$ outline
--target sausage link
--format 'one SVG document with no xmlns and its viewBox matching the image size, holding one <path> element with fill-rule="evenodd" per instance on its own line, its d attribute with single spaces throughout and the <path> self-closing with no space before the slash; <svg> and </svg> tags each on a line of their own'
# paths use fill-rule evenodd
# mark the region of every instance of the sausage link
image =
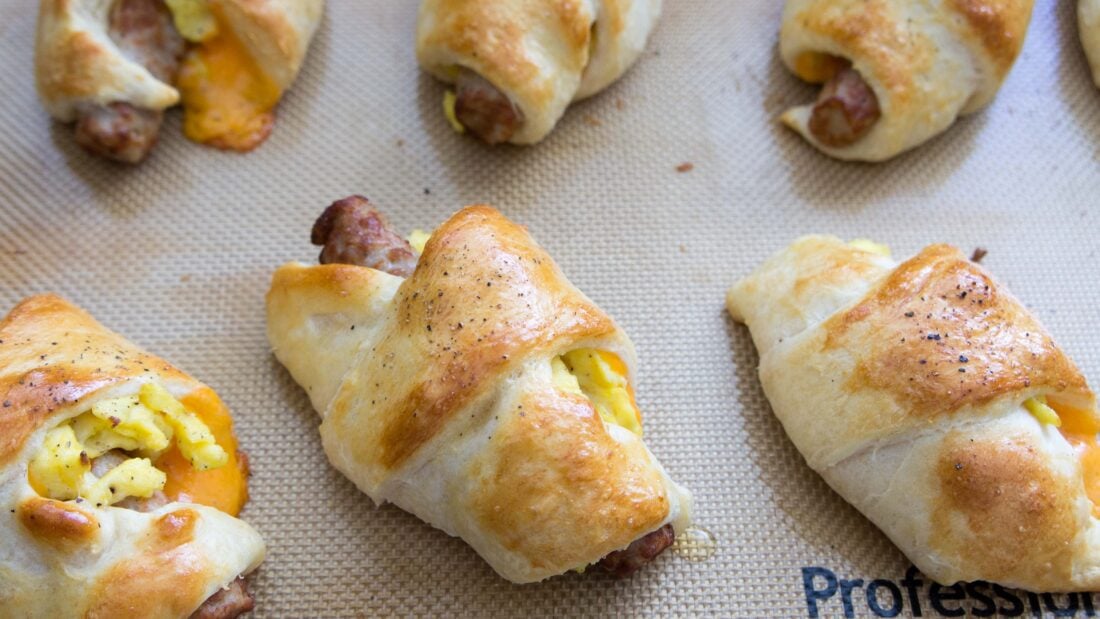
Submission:
<svg viewBox="0 0 1100 619">
<path fill-rule="evenodd" d="M 254 598 L 247 588 L 247 583 L 244 578 L 239 576 L 225 588 L 219 590 L 209 598 L 191 615 L 191 619 L 233 619 L 246 612 L 251 611 L 254 607 Z"/>
<path fill-rule="evenodd" d="M 170 83 L 174 82 L 185 43 L 173 26 L 171 15 L 162 0 L 116 0 L 111 9 L 109 21 L 109 36 L 127 58 L 144 66 L 159 80 Z M 107 105 L 88 105 L 79 109 L 75 131 L 77 143 L 91 151 L 111 159 L 128 163 L 137 163 L 145 158 L 156 142 L 163 115 L 161 111 L 138 108 L 126 102 L 114 102 Z"/>
<path fill-rule="evenodd" d="M 156 142 L 163 115 L 161 111 L 137 108 L 127 103 L 118 102 L 103 106 L 96 105 L 83 107 L 79 110 L 75 130 L 76 143 L 92 152 L 117 161 L 134 164 L 138 163 L 146 157 Z"/>
<path fill-rule="evenodd" d="M 837 72 L 835 76 L 825 84 L 814 106 L 809 123 L 809 130 L 816 139 L 827 147 L 836 148 L 850 146 L 865 136 L 879 119 L 881 114 L 877 97 L 858 72 L 848 66 Z"/>
<path fill-rule="evenodd" d="M 625 577 L 630 575 L 653 560 L 673 543 L 675 538 L 675 532 L 671 524 L 666 524 L 660 528 L 636 540 L 625 549 L 612 552 L 602 559 L 598 564 L 602 568 L 618 577 Z"/>
<path fill-rule="evenodd" d="M 365 266 L 403 277 L 411 275 L 416 265 L 418 257 L 407 241 L 396 233 L 365 197 L 354 195 L 338 201 L 329 206 L 316 221 L 311 231 L 311 243 L 323 246 L 319 259 L 322 264 L 338 263 Z"/>
<path fill-rule="evenodd" d="M 521 128 L 525 120 L 522 112 L 508 97 L 489 82 L 473 71 L 463 69 L 456 81 L 455 117 L 469 131 L 484 142 L 491 144 L 506 142 Z"/>
</svg>

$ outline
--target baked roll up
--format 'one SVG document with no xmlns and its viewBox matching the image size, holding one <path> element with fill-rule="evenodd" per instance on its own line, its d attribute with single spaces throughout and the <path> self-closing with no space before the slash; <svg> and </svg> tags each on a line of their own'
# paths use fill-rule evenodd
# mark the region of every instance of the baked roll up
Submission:
<svg viewBox="0 0 1100 619">
<path fill-rule="evenodd" d="M 23 300 L 0 323 L 0 603 L 0 616 L 21 618 L 112 617 L 234 617 L 254 606 L 241 577 L 256 568 L 264 558 L 265 546 L 256 530 L 235 517 L 247 497 L 245 460 L 237 451 L 229 412 L 210 388 L 103 327 L 85 312 L 55 295 L 42 295 Z"/>
<path fill-rule="evenodd" d="M 1094 82 L 1100 88 L 1100 0 L 1079 0 L 1078 7 L 1078 22 L 1079 34 L 1091 69 Z"/>
<path fill-rule="evenodd" d="M 1100 584 L 1100 450 L 1097 446 L 1100 415 L 1085 378 L 1031 313 L 983 269 L 947 245 L 933 245 L 899 265 L 869 242 L 844 243 L 832 237 L 811 236 L 799 239 L 730 289 L 727 301 L 732 318 L 748 325 L 760 356 L 760 381 L 778 419 L 811 468 L 875 524 L 928 576 L 942 583 L 983 580 L 1035 591 L 1095 590 Z"/>
<path fill-rule="evenodd" d="M 1030 20 L 1034 0 L 920 0 L 901 2 L 890 0 L 787 0 L 782 20 L 779 49 L 784 63 L 799 79 L 824 85 L 815 104 L 794 107 L 781 116 L 782 121 L 827 155 L 846 160 L 882 161 L 919 145 L 946 130 L 961 115 L 976 112 L 991 102 L 1020 52 Z"/>
<path fill-rule="evenodd" d="M 164 110 L 182 101 L 184 112 L 184 134 L 192 140 L 221 148 L 248 151 L 265 141 L 274 123 L 274 107 L 296 77 L 321 16 L 324 0 L 41 0 L 37 29 L 35 61 L 37 90 L 48 112 L 60 122 L 76 122 L 76 138 L 79 144 L 103 156 L 128 163 L 141 162 L 155 144 Z"/>
<path fill-rule="evenodd" d="M 590 0 L 568 3 L 540 0 L 423 0 L 419 10 L 415 48 L 420 65 L 427 72 L 456 88 L 444 97 L 444 113 L 456 131 L 468 131 L 487 143 L 533 144 L 541 140 L 552 130 L 570 103 L 598 93 L 625 73 L 640 55 L 660 15 L 661 0 Z"/>
<path fill-rule="evenodd" d="M 391 502 L 472 546 L 501 576 L 515 583 L 532 582 L 597 563 L 617 574 L 629 573 L 664 550 L 690 518 L 691 494 L 672 481 L 641 439 L 641 417 L 632 395 L 634 348 L 620 327 L 571 284 L 525 230 L 488 206 L 467 207 L 436 229 L 420 255 L 392 231 L 362 197 L 351 197 L 331 205 L 314 228 L 314 241 L 324 245 L 322 261 L 353 260 L 407 275 L 351 264 L 286 264 L 276 271 L 267 298 L 268 334 L 276 356 L 305 390 L 323 420 L 319 429 L 328 460 L 377 503 Z"/>
</svg>

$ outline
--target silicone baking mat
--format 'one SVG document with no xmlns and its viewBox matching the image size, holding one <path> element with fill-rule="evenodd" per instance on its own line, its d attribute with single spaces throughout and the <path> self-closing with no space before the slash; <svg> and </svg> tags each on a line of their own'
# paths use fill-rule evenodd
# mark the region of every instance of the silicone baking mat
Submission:
<svg viewBox="0 0 1100 619">
<path fill-rule="evenodd" d="M 843 587 L 828 595 L 830 579 L 846 580 L 853 615 L 917 614 L 905 587 L 913 587 L 925 616 L 934 616 L 929 583 L 902 585 L 908 563 L 892 544 L 805 465 L 771 413 L 755 375 L 757 358 L 746 329 L 733 324 L 723 309 L 725 289 L 799 234 L 818 232 L 880 240 L 904 257 L 935 241 L 989 249 L 985 264 L 1035 311 L 1096 385 L 1100 381 L 1100 213 L 1100 92 L 1092 86 L 1077 38 L 1073 2 L 1039 0 L 1024 51 L 993 105 L 915 151 L 882 165 L 844 164 L 825 158 L 775 121 L 784 107 L 813 99 L 816 91 L 787 74 L 776 57 L 781 1 L 671 0 L 643 58 L 631 72 L 600 96 L 572 108 L 546 142 L 531 148 L 488 148 L 452 133 L 440 113 L 441 86 L 419 72 L 411 49 L 417 8 L 415 1 L 332 1 L 298 82 L 282 102 L 272 139 L 250 155 L 234 155 L 200 147 L 179 136 L 180 113 L 171 113 L 152 159 L 134 170 L 92 159 L 72 143 L 70 128 L 50 121 L 33 93 L 32 54 L 36 1 L 2 0 L 0 8 L 0 301 L 4 311 L 31 292 L 56 291 L 86 307 L 103 322 L 214 386 L 232 408 L 254 471 L 246 516 L 266 537 L 270 554 L 254 579 L 258 617 L 639 615 L 808 616 L 807 577 L 821 616 L 845 615 Z M 521 587 L 498 578 L 470 548 L 391 506 L 377 508 L 328 465 L 319 442 L 316 413 L 267 348 L 262 301 L 273 269 L 287 260 L 315 260 L 309 228 L 324 205 L 351 192 L 367 194 L 402 229 L 433 227 L 462 205 L 487 201 L 530 228 L 575 283 L 621 322 L 640 352 L 637 394 L 645 416 L 648 443 L 675 478 L 695 492 L 698 526 L 716 541 L 679 547 L 629 580 L 572 574 Z M 984 609 L 974 595 L 939 606 Z M 1048 601 L 1019 595 L 1022 613 Z M 1084 599 L 1049 598 L 1066 606 Z"/>
</svg>

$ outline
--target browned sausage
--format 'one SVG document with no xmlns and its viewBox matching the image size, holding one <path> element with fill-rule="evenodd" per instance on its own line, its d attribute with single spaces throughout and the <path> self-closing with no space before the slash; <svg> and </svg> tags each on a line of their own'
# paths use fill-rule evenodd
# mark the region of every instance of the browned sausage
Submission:
<svg viewBox="0 0 1100 619">
<path fill-rule="evenodd" d="M 852 145 L 868 133 L 880 117 L 881 113 L 876 95 L 863 79 L 858 72 L 848 66 L 839 70 L 835 76 L 825 84 L 814 106 L 809 123 L 809 129 L 816 139 L 827 147 L 838 148 Z"/>
<path fill-rule="evenodd" d="M 650 562 L 671 545 L 675 538 L 675 533 L 671 524 L 667 524 L 662 527 L 636 540 L 625 549 L 613 552 L 604 557 L 597 565 L 618 577 L 628 576 Z"/>
<path fill-rule="evenodd" d="M 234 619 L 240 615 L 254 609 L 254 598 L 247 588 L 247 583 L 243 577 L 237 577 L 226 589 L 221 589 L 209 598 L 191 615 L 191 619 Z"/>
<path fill-rule="evenodd" d="M 174 82 L 185 43 L 174 27 L 171 15 L 162 0 L 116 0 L 111 10 L 109 24 L 109 36 L 127 58 L 144 66 L 159 80 L 169 83 Z M 139 163 L 155 145 L 163 115 L 161 111 L 137 108 L 125 102 L 115 102 L 108 105 L 89 105 L 79 110 L 76 126 L 76 142 L 93 152 L 115 160 L 130 163 Z"/>
<path fill-rule="evenodd" d="M 322 264 L 337 263 L 365 266 L 403 277 L 411 275 L 417 263 L 417 256 L 407 241 L 396 233 L 365 197 L 354 195 L 338 201 L 329 206 L 316 221 L 311 232 L 312 244 L 323 246 L 319 259 Z"/>
<path fill-rule="evenodd" d="M 90 106 L 79 109 L 75 132 L 75 138 L 77 143 L 92 152 L 117 161 L 134 164 L 143 160 L 156 143 L 163 114 L 159 111 L 138 108 L 126 103 L 113 103 L 106 106 Z"/>
<path fill-rule="evenodd" d="M 495 144 L 508 141 L 524 123 L 524 114 L 508 97 L 489 82 L 473 71 L 463 69 L 456 81 L 455 117 L 469 131 L 487 144 Z"/>
</svg>

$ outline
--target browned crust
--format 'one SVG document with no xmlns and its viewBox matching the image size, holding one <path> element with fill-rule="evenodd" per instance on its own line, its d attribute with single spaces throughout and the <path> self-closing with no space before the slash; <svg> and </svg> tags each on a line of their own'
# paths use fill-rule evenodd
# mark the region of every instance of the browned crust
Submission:
<svg viewBox="0 0 1100 619">
<path fill-rule="evenodd" d="M 656 529 L 668 515 L 669 503 L 660 476 L 639 443 L 623 446 L 612 439 L 589 401 L 558 392 L 537 392 L 526 395 L 513 415 L 496 430 L 490 439 L 495 446 L 471 466 L 470 478 L 476 487 L 471 496 L 471 512 L 508 550 L 525 556 L 535 570 L 579 566 L 626 546 L 644 534 Z"/>
<path fill-rule="evenodd" d="M 93 73 L 87 67 L 96 63 L 96 58 L 104 53 L 101 44 L 97 42 L 86 32 L 74 32 L 59 40 L 49 41 L 49 45 L 56 49 L 50 53 L 39 52 L 38 57 L 38 73 L 42 91 L 49 93 L 51 98 L 82 98 L 95 95 L 100 87 Z M 47 11 L 47 5 L 54 5 L 54 11 L 60 12 L 66 10 L 67 0 L 56 0 L 52 2 L 43 2 L 42 13 Z"/>
<path fill-rule="evenodd" d="M 852 308 L 825 321 L 826 349 L 865 350 L 846 388 L 853 393 L 870 389 L 888 392 L 912 417 L 933 418 L 1013 395 L 1022 398 L 1027 390 L 1062 393 L 1092 401 L 1092 396 L 1083 376 L 1040 324 L 980 266 L 965 259 L 957 249 L 946 245 L 932 245 L 893 271 L 872 293 Z"/>
<path fill-rule="evenodd" d="M 575 66 L 562 66 L 562 70 L 582 71 L 586 58 L 591 26 L 581 3 L 575 0 L 537 0 L 521 3 L 485 2 L 481 0 L 441 0 L 438 4 L 439 25 L 423 43 L 428 47 L 440 47 L 449 49 L 460 58 L 470 59 L 472 68 L 504 92 L 528 91 L 540 75 L 539 65 L 527 55 L 526 38 L 533 24 L 556 22 L 562 39 L 561 44 L 566 50 L 585 50 L 580 54 L 572 53 L 562 59 L 575 61 Z M 548 85 L 531 97 L 539 104 L 554 96 Z"/>
<path fill-rule="evenodd" d="M 153 524 L 151 534 L 146 541 L 149 549 L 156 551 L 163 551 L 190 542 L 194 537 L 195 526 L 200 517 L 198 513 L 191 509 L 180 509 L 160 516 Z"/>
<path fill-rule="evenodd" d="M 98 537 L 100 526 L 95 516 L 74 504 L 37 497 L 33 497 L 20 504 L 18 508 L 18 518 L 26 530 L 36 539 L 65 553 L 84 548 Z"/>
<path fill-rule="evenodd" d="M 612 333 L 616 327 L 610 318 L 577 294 L 550 258 L 530 237 L 524 228 L 511 222 L 489 206 L 474 206 L 461 210 L 434 233 L 413 275 L 402 284 L 394 301 L 397 313 L 396 330 L 373 351 L 364 374 L 379 383 L 392 381 L 390 388 L 399 395 L 385 413 L 377 459 L 384 468 L 396 469 L 439 432 L 456 413 L 506 375 L 508 367 L 538 349 L 586 337 L 597 337 Z M 417 377 L 397 376 L 391 361 L 398 354 L 396 341 L 416 349 L 401 348 L 403 356 L 411 353 L 425 360 Z"/>
<path fill-rule="evenodd" d="M 913 76 L 929 71 L 937 49 L 930 39 L 898 22 L 889 2 L 885 0 L 867 0 L 863 2 L 844 2 L 845 10 L 836 10 L 835 0 L 822 0 L 812 4 L 793 18 L 809 32 L 818 33 L 835 41 L 853 61 L 858 59 L 863 64 L 856 69 L 869 70 L 880 87 L 890 93 L 886 99 L 892 107 L 903 107 L 918 94 Z M 818 76 L 799 75 L 804 79 L 815 82 Z"/>
<path fill-rule="evenodd" d="M 941 553 L 958 561 L 962 558 L 988 581 L 1071 583 L 1075 553 L 1072 545 L 1077 533 L 1076 501 L 1079 491 L 1066 479 L 1052 474 L 1047 460 L 1026 437 L 1015 437 L 972 439 L 959 431 L 945 437 L 936 468 L 942 492 L 933 506 L 932 545 Z"/>
<path fill-rule="evenodd" d="M 55 295 L 40 295 L 26 299 L 15 307 L 0 323 L 0 467 L 21 450 L 27 438 L 56 414 L 69 409 L 104 388 L 134 378 L 150 375 L 172 380 L 194 381 L 162 359 L 142 351 L 117 334 L 107 329 L 78 307 Z"/>
<path fill-rule="evenodd" d="M 1030 19 L 1031 9 L 1031 2 L 1022 0 L 951 0 L 950 4 L 958 12 L 963 15 L 973 32 L 979 37 L 990 59 L 998 68 L 1003 76 L 1010 69 L 1021 49 Z"/>
<path fill-rule="evenodd" d="M 87 598 L 93 600 L 84 617 L 93 618 L 165 616 L 187 616 L 203 602 L 206 586 L 212 576 L 210 564 L 190 542 L 193 538 L 195 523 L 200 516 L 194 511 L 185 509 L 161 516 L 138 545 L 143 552 L 135 557 L 128 557 L 113 566 L 97 581 L 94 592 Z"/>
<path fill-rule="evenodd" d="M 280 3 L 269 0 L 213 0 L 211 4 L 215 12 L 226 17 L 234 31 L 260 65 L 266 76 L 274 80 L 280 89 L 288 88 L 303 60 L 300 44 L 302 34 L 288 18 L 287 13 L 280 7 Z"/>
</svg>

